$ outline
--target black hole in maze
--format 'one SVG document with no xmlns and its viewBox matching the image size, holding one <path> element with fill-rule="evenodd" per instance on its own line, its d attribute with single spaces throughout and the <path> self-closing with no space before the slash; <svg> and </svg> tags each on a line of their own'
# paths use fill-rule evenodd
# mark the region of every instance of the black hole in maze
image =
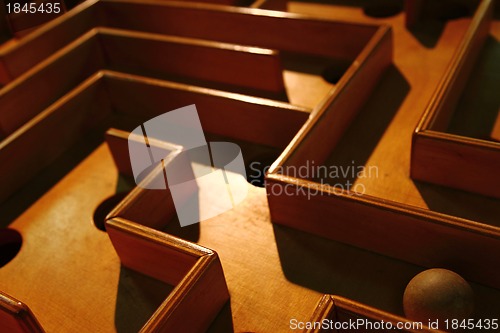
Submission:
<svg viewBox="0 0 500 333">
<path fill-rule="evenodd" d="M 246 168 L 247 174 L 247 181 L 252 185 L 259 187 L 265 187 L 265 174 L 268 170 L 277 157 L 271 155 L 266 154 L 254 157 L 251 162 L 247 164 Z"/>
<path fill-rule="evenodd" d="M 3 267 L 13 259 L 14 259 L 20 250 L 22 245 L 22 237 L 20 233 L 16 230 L 7 228 L 2 228 L 4 229 L 0 229 L 0 267 Z"/>
<path fill-rule="evenodd" d="M 398 4 L 390 3 L 374 3 L 364 7 L 363 10 L 364 14 L 370 17 L 377 18 L 385 18 L 389 17 L 394 16 L 402 12 L 403 6 Z"/>
<path fill-rule="evenodd" d="M 344 74 L 346 69 L 340 66 L 329 66 L 322 71 L 322 78 L 326 81 L 330 83 L 335 84 L 339 81 Z"/>
<path fill-rule="evenodd" d="M 127 192 L 123 192 L 111 196 L 107 198 L 98 205 L 94 212 L 93 217 L 93 223 L 98 229 L 102 231 L 106 231 L 105 224 L 106 217 L 116 206 L 128 193 Z"/>
</svg>

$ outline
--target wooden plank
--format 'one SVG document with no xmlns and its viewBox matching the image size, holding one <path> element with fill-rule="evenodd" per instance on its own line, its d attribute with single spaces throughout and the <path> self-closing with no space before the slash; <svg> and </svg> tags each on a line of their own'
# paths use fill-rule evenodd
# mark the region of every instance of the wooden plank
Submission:
<svg viewBox="0 0 500 333">
<path fill-rule="evenodd" d="M 346 23 L 282 13 L 278 15 L 276 13 L 263 11 L 257 9 L 227 8 L 205 4 L 165 2 L 148 3 L 131 1 L 97 1 L 93 0 L 84 2 L 59 19 L 44 26 L 14 45 L 0 50 L 0 58 L 5 74 L 0 79 L 4 84 L 20 75 L 48 56 L 89 30 L 96 27 L 108 27 L 162 34 L 174 34 L 178 36 L 199 38 L 279 50 L 340 58 L 353 59 L 360 53 L 364 46 L 377 30 L 377 26 L 362 24 Z M 169 21 L 169 25 L 163 24 L 165 20 Z M 325 40 L 324 35 L 330 36 Z"/>
<path fill-rule="evenodd" d="M 500 143 L 494 142 L 489 142 L 445 134 L 438 132 L 427 130 L 416 135 L 413 143 L 415 148 L 412 153 L 411 176 L 416 179 L 453 188 L 469 191 L 496 198 L 500 198 L 500 191 L 498 185 L 500 181 Z"/>
<path fill-rule="evenodd" d="M 424 131 L 428 129 L 439 131 L 445 131 L 452 113 L 456 106 L 482 48 L 489 33 L 493 12 L 493 2 L 488 0 L 483 0 L 478 7 L 471 23 L 447 70 L 445 75 L 429 104 L 428 108 L 417 127 L 417 131 Z"/>
<path fill-rule="evenodd" d="M 315 113 L 297 135 L 287 150 L 287 165 L 301 165 L 307 161 L 311 163 L 322 164 L 335 146 L 367 100 L 381 77 L 392 61 L 392 34 L 390 29 L 382 26 L 377 33 L 338 83 L 336 89 L 332 91 L 325 103 L 317 108 Z M 316 144 L 322 142 L 320 146 Z"/>
<path fill-rule="evenodd" d="M 75 9 L 67 13 L 62 17 L 48 23 L 27 36 L 12 44 L 5 47 L 0 48 L 0 83 L 5 84 L 18 77 L 40 62 L 49 57 L 56 52 L 96 26 L 98 26 L 98 20 L 99 16 L 94 6 L 95 0 L 85 1 Z"/>
<path fill-rule="evenodd" d="M 419 122 L 413 136 L 411 163 L 411 177 L 415 179 L 494 197 L 500 199 L 500 190 L 497 185 L 500 181 L 500 177 L 497 171 L 500 166 L 500 144 L 493 142 L 445 133 L 451 116 L 454 111 L 479 54 L 482 46 L 489 34 L 493 10 L 493 1 L 482 1 L 463 40 L 454 56 L 446 74 Z"/>
<path fill-rule="evenodd" d="M 308 169 L 322 164 L 335 145 L 340 136 L 337 132 L 344 133 L 349 122 L 340 122 L 335 118 L 336 114 L 330 109 L 324 113 L 315 113 L 269 171 L 266 180 L 266 187 L 272 220 L 278 223 L 359 247 L 416 264 L 431 267 L 444 265 L 456 270 L 473 280 L 498 288 L 500 277 L 496 271 L 490 268 L 497 265 L 497 258 L 486 258 L 480 253 L 489 253 L 498 252 L 500 245 L 500 229 L 496 226 L 438 213 L 363 193 L 357 193 L 353 190 L 336 188 L 317 181 L 308 181 L 306 177 L 287 177 L 287 168 L 306 168 L 308 176 L 313 174 Z M 490 1 L 485 1 L 478 11 L 480 16 L 489 12 Z M 329 134 L 327 129 L 333 126 L 335 130 L 334 134 Z M 472 27 L 476 27 L 477 21 L 475 17 Z M 498 164 L 494 163 L 493 168 L 498 170 Z M 325 145 L 325 137 L 330 139 Z M 421 240 L 425 239 L 425 247 Z"/>
<path fill-rule="evenodd" d="M 0 90 L 0 107 L 2 111 L 0 115 L 0 131 L 6 136 L 13 132 L 65 94 L 103 67 L 105 63 L 100 51 L 99 45 L 96 39 L 92 38 L 95 34 L 91 31 L 55 54 L 45 60 L 28 72 Z"/>
<path fill-rule="evenodd" d="M 256 94 L 266 94 L 262 92 L 282 94 L 284 89 L 279 60 L 276 53 L 270 50 L 254 49 L 250 50 L 232 45 L 150 35 L 115 31 L 107 29 L 91 31 L 39 64 L 7 86 L 0 90 L 0 105 L 3 111 L 0 117 L 0 127 L 4 135 L 8 135 L 41 110 L 49 105 L 86 78 L 98 71 L 107 67 L 150 73 L 160 76 L 171 76 L 208 85 L 232 85 L 236 91 L 238 87 L 249 88 Z M 235 76 L 228 69 L 236 70 L 240 66 L 247 68 L 254 68 L 254 72 L 241 70 L 241 75 Z M 125 49 L 137 50 L 133 52 L 124 52 Z M 269 82 L 264 84 L 260 79 Z M 229 67 L 224 69 L 223 63 Z M 151 56 L 156 53 L 160 56 Z M 28 94 L 32 97 L 27 99 Z"/>
<path fill-rule="evenodd" d="M 400 289 L 415 266 L 300 232 L 272 224 L 269 218 L 265 191 L 252 187 L 249 196 L 238 208 L 205 224 L 200 224 L 198 242 L 218 250 L 227 275 L 232 298 L 230 310 L 226 314 L 229 330 L 244 332 L 273 332 L 288 331 L 290 317 L 305 321 L 321 293 L 333 291 L 352 295 L 356 299 L 368 299 L 367 303 L 397 313 L 400 309 Z M 92 246 L 96 237 L 105 236 L 85 232 L 84 227 L 88 225 L 89 212 L 81 208 L 80 202 L 101 200 L 100 195 L 109 195 L 115 190 L 117 174 L 91 164 L 85 175 L 76 170 L 70 172 L 76 184 L 91 183 L 92 188 L 69 187 L 62 181 L 60 199 L 45 194 L 39 204 L 35 203 L 36 210 L 30 209 L 13 225 L 24 227 L 25 235 L 30 238 L 23 250 L 30 249 L 33 240 L 51 239 L 35 253 L 31 253 L 31 260 L 13 262 L 0 271 L 1 284 L 25 298 L 30 292 L 25 290 L 27 280 L 34 290 L 28 298 L 36 311 L 41 313 L 51 332 L 81 330 L 94 331 L 109 331 L 120 330 L 120 300 L 115 298 L 122 285 L 108 277 L 116 273 L 116 261 L 110 261 L 108 252 Z M 374 157 L 366 163 L 379 165 L 382 179 L 367 188 L 381 198 L 396 198 L 398 202 L 413 203 L 421 199 L 408 176 L 407 161 L 410 135 L 424 104 L 434 87 L 436 78 L 442 74 L 441 63 L 448 61 L 448 51 L 455 46 L 454 42 L 459 39 L 464 20 L 447 24 L 441 40 L 433 51 L 425 49 L 400 27 L 403 21 L 399 18 L 390 21 L 396 28 L 395 40 L 397 45 L 395 64 L 412 87 L 404 104 L 398 110 L 397 115 L 374 150 Z M 498 290 L 475 285 L 479 307 L 477 316 L 494 317 L 498 312 Z M 56 317 L 55 294 L 62 299 L 68 298 L 74 313 L 81 314 L 73 318 Z M 51 274 L 46 266 L 56 269 L 59 257 L 66 257 L 65 268 L 73 285 L 53 279 L 61 274 Z M 68 248 L 69 255 L 60 250 L 65 243 L 57 238 L 68 238 L 76 247 L 83 243 L 79 252 Z M 8 279 L 6 272 L 23 271 L 25 278 L 21 283 Z M 31 274 L 35 267 L 42 268 L 47 278 L 42 285 L 35 274 Z M 106 184 L 108 193 L 103 193 L 93 189 L 96 185 L 95 178 Z M 100 294 L 100 298 L 93 300 L 92 306 L 86 307 L 86 294 Z M 353 206 L 352 212 L 362 218 L 372 213 Z M 106 161 L 112 163 L 109 154 L 100 154 L 92 161 Z M 65 213 L 74 209 L 81 218 L 67 219 Z M 73 258 L 79 258 L 86 263 L 83 269 L 75 265 Z M 50 214 L 50 206 L 58 206 L 58 214 Z M 89 311 L 99 303 L 99 314 Z M 111 313 L 108 320 L 103 320 L 101 313 Z M 395 97 L 388 93 L 387 101 L 390 105 Z M 87 264 L 89 256 L 95 258 L 93 265 Z M 46 255 L 51 244 L 57 249 Z M 64 237 L 53 237 L 64 229 Z M 210 332 L 224 332 L 218 327 Z M 360 19 L 344 16 L 345 20 Z M 49 221 L 42 224 L 41 217 Z M 404 215 L 406 209 L 397 212 Z M 74 242 L 81 238 L 86 242 Z M 6 209 L 10 217 L 12 210 Z M 71 229 L 77 229 L 78 233 L 73 233 Z M 485 206 L 477 205 L 482 211 Z M 103 297 L 108 303 L 100 302 Z"/>
<path fill-rule="evenodd" d="M 221 265 L 216 253 L 208 249 L 120 218 L 114 218 L 106 222 L 106 229 L 123 265 L 168 283 L 176 286 L 169 296 L 141 330 L 141 332 L 170 332 L 175 331 L 198 332 L 205 332 L 212 321 L 229 298 L 228 292 Z"/>
<path fill-rule="evenodd" d="M 14 298 L 4 293 L 0 292 L 0 322 L 3 330 L 14 333 L 27 333 L 31 332 L 36 333 L 43 333 L 45 332 L 38 322 L 31 310 L 26 305 Z"/>
<path fill-rule="evenodd" d="M 111 128 L 106 131 L 105 139 L 109 147 L 117 168 L 121 174 L 129 177 L 133 177 L 132 165 L 130 161 L 129 148 L 129 144 L 144 144 L 145 139 L 132 133 L 114 128 Z M 182 147 L 161 141 L 152 138 L 148 138 L 148 143 L 149 147 L 154 147 L 154 149 L 163 151 L 165 157 L 171 153 L 177 153 L 182 150 Z"/>
<path fill-rule="evenodd" d="M 55 103 L 35 116 L 11 135 L 0 142 L 0 159 L 4 162 L 0 163 L 0 172 L 10 177 L 4 177 L 0 191 L 0 201 L 4 200 L 15 191 L 28 182 L 44 168 L 51 164 L 54 160 L 70 147 L 81 135 L 89 119 L 100 119 L 110 112 L 109 105 L 102 93 L 99 82 L 101 75 L 97 74 L 85 81 L 60 99 Z"/>
<path fill-rule="evenodd" d="M 355 323 L 354 327 L 359 328 L 355 331 L 363 330 L 363 332 L 376 332 L 391 326 L 395 329 L 401 326 L 397 332 L 415 333 L 419 332 L 436 333 L 444 333 L 443 331 L 431 329 L 424 324 L 413 322 L 403 317 L 397 316 L 346 298 L 334 295 L 323 295 L 316 308 L 315 312 L 310 320 L 313 323 L 322 323 L 325 321 L 330 325 L 338 324 L 338 331 L 345 330 L 352 330 L 350 324 Z M 316 328 L 305 329 L 303 333 L 318 333 L 331 331 L 329 328 L 320 326 Z M 364 324 L 367 320 L 373 325 Z M 374 323 L 382 324 L 378 328 Z"/>
<path fill-rule="evenodd" d="M 272 220 L 277 223 L 373 251 L 395 258 L 427 267 L 446 267 L 459 273 L 469 279 L 497 288 L 500 280 L 500 272 L 495 269 L 498 259 L 483 253 L 496 253 L 500 247 L 500 228 L 384 200 L 367 195 L 363 195 L 304 180 L 272 173 L 272 168 L 266 179 L 266 188 L 269 194 L 268 199 Z"/>
<path fill-rule="evenodd" d="M 225 92 L 152 79 L 142 78 L 138 76 L 117 73 L 108 71 L 106 73 L 109 95 L 113 105 L 118 112 L 145 121 L 166 112 L 191 104 L 196 104 L 202 126 L 206 132 L 246 141 L 258 143 L 274 147 L 283 148 L 287 145 L 309 116 L 309 110 L 284 103 Z M 123 98 L 134 93 L 135 99 Z"/>
<path fill-rule="evenodd" d="M 220 84 L 228 90 L 237 90 L 237 87 L 249 89 L 257 95 L 268 95 L 276 97 L 285 94 L 281 62 L 277 51 L 273 50 L 222 43 L 177 37 L 104 28 L 99 28 L 99 34 L 102 50 L 111 69 L 122 69 L 128 72 L 146 73 L 153 77 L 157 76 L 170 79 L 174 78 L 179 81 L 184 81 L 189 78 L 199 85 L 209 85 Z"/>
<path fill-rule="evenodd" d="M 175 29 L 177 35 L 255 46 L 305 54 L 352 59 L 358 55 L 377 30 L 377 26 L 365 24 L 348 23 L 285 13 L 270 12 L 253 9 L 222 8 L 214 6 L 188 3 L 183 6 L 174 3 L 150 4 L 146 5 L 138 1 L 121 2 L 117 1 L 101 1 L 101 6 L 109 27 L 123 28 L 168 34 L 171 29 Z M 159 25 L 160 20 L 167 20 L 169 25 Z M 323 36 L 329 36 L 326 40 Z M 205 28 L 210 25 L 210 29 Z"/>
<path fill-rule="evenodd" d="M 149 147 L 153 147 L 157 152 L 159 148 L 165 152 L 165 157 L 162 162 L 152 167 L 148 173 L 142 180 L 134 179 L 138 186 L 131 191 L 108 215 L 108 219 L 119 217 L 130 220 L 145 226 L 159 230 L 164 229 L 169 222 L 175 217 L 176 213 L 175 207 L 164 171 L 175 162 L 180 166 L 177 175 L 182 178 L 190 180 L 195 178 L 193 171 L 185 154 L 182 154 L 182 147 L 168 143 L 148 138 Z M 106 140 L 114 158 L 115 163 L 119 171 L 124 170 L 126 175 L 133 177 L 130 161 L 129 148 L 129 144 L 144 144 L 144 138 L 139 138 L 132 134 L 130 138 L 127 132 L 114 129 L 106 132 Z M 149 213 L 147 217 L 143 214 L 146 206 Z M 150 188 L 161 188 L 163 184 L 164 189 L 152 190 Z M 150 186 L 153 184 L 160 184 L 160 186 Z M 192 188 L 194 194 L 197 188 Z"/>
<path fill-rule="evenodd" d="M 133 124 L 139 124 L 153 116 L 184 106 L 188 103 L 196 103 L 199 107 L 203 127 L 208 132 L 244 140 L 255 140 L 271 146 L 284 147 L 308 117 L 307 110 L 283 103 L 253 98 L 175 83 L 107 71 L 97 73 L 30 120 L 4 139 L 0 145 L 0 154 L 6 161 L 0 166 L 0 170 L 11 176 L 4 182 L 0 192 L 0 199 L 4 200 L 50 163 L 71 145 L 92 122 L 96 125 L 114 110 L 126 118 L 134 119 Z M 34 166 L 30 162 L 33 157 L 33 148 L 36 153 L 38 163 Z M 130 170 L 128 164 L 118 163 L 121 170 Z M 281 131 L 270 131 L 281 125 Z M 33 112 L 37 111 L 36 105 L 33 105 Z M 123 161 L 123 157 L 119 157 L 117 161 Z M 132 121 L 124 119 L 125 124 Z M 225 126 L 229 123 L 235 126 Z"/>
</svg>

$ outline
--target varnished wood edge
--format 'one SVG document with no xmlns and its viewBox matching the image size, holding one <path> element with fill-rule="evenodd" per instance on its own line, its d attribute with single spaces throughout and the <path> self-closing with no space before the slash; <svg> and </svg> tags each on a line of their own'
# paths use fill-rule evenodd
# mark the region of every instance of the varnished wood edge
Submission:
<svg viewBox="0 0 500 333">
<path fill-rule="evenodd" d="M 229 299 L 229 293 L 220 261 L 216 252 L 196 244 L 148 227 L 146 227 L 132 221 L 117 216 L 106 221 L 107 227 L 112 228 L 118 232 L 126 234 L 145 240 L 149 243 L 153 243 L 165 247 L 194 258 L 196 261 L 188 272 L 174 288 L 160 306 L 141 329 L 140 333 L 164 332 L 163 328 L 174 315 L 179 315 L 176 310 L 191 294 L 195 288 L 210 271 L 212 269 L 216 270 L 219 287 L 223 287 L 221 298 L 224 302 Z M 223 305 L 215 302 L 209 306 L 215 307 L 213 313 L 199 314 L 199 316 L 214 316 Z"/>
<path fill-rule="evenodd" d="M 482 0 L 474 15 L 462 41 L 454 55 L 429 104 L 426 108 L 415 129 L 414 136 L 427 131 L 430 129 L 442 106 L 449 93 L 450 88 L 456 80 L 465 64 L 469 59 L 472 45 L 480 32 L 481 28 L 490 24 L 494 4 L 492 0 Z M 486 144 L 489 141 L 463 137 L 460 139 L 464 142 L 470 141 L 473 142 L 482 142 Z M 440 132 L 441 139 L 450 138 L 450 140 L 459 136 Z"/>
<path fill-rule="evenodd" d="M 1 291 L 0 292 L 0 311 L 4 312 L 13 317 L 18 323 L 24 332 L 37 333 L 44 333 L 44 330 L 28 306 L 20 301 Z"/>
<path fill-rule="evenodd" d="M 64 105 L 70 102 L 91 87 L 100 83 L 102 79 L 106 73 L 103 71 L 94 74 L 84 81 L 79 85 L 41 112 L 38 114 L 12 133 L 1 140 L 0 141 L 0 150 L 9 145 L 13 143 L 14 141 L 27 132 L 36 124 L 41 121 L 60 108 Z"/>
<path fill-rule="evenodd" d="M 463 75 L 468 78 L 467 64 L 474 64 L 477 59 L 476 49 L 485 42 L 484 31 L 490 26 L 492 19 L 494 2 L 490 0 L 482 0 L 479 5 L 463 38 L 430 101 L 419 121 L 412 135 L 411 150 L 410 177 L 430 182 L 432 177 L 436 183 L 485 195 L 498 196 L 494 191 L 473 188 L 463 185 L 458 178 L 456 184 L 449 183 L 443 184 L 438 180 L 443 176 L 437 175 L 423 179 L 417 170 L 428 164 L 422 157 L 421 152 L 428 149 L 421 146 L 423 142 L 434 144 L 439 142 L 457 147 L 469 148 L 469 152 L 479 152 L 500 154 L 500 142 L 489 140 L 469 137 L 445 132 L 440 129 L 432 128 L 448 100 L 453 93 L 452 89 L 457 81 Z M 455 152 L 443 155 L 443 159 L 450 158 L 449 164 L 452 168 Z"/>
<path fill-rule="evenodd" d="M 201 256 L 191 269 L 175 288 L 143 327 L 139 333 L 154 332 L 163 332 L 163 328 L 176 309 L 189 295 L 195 287 L 214 265 L 220 265 L 220 261 L 216 252 L 212 252 L 212 253 Z M 221 295 L 225 300 L 229 300 L 229 294 L 223 273 L 220 279 L 224 280 L 225 295 Z"/>
<path fill-rule="evenodd" d="M 328 110 L 328 106 L 340 95 L 363 69 L 363 66 L 367 59 L 381 47 L 386 39 L 392 37 L 392 31 L 389 25 L 383 25 L 378 28 L 376 32 L 365 47 L 349 67 L 336 86 L 313 111 L 310 115 L 308 120 L 301 128 L 289 144 L 283 151 L 275 162 L 270 166 L 268 173 L 270 175 L 276 174 L 281 167 L 291 158 L 295 150 L 299 148 L 303 141 L 307 139 L 308 135 L 323 118 Z"/>
<path fill-rule="evenodd" d="M 349 312 L 368 319 L 376 321 L 382 321 L 387 323 L 391 323 L 395 326 L 399 323 L 411 323 L 412 321 L 406 318 L 395 315 L 390 313 L 361 303 L 347 298 L 335 295 L 324 294 L 318 303 L 310 320 L 311 323 L 321 323 L 325 320 L 331 320 L 336 321 L 338 311 Z M 434 330 L 429 328 L 423 323 L 422 329 L 408 329 L 400 330 L 409 333 L 416 333 L 420 332 L 429 333 L 446 333 L 440 330 Z M 320 333 L 324 330 L 321 328 L 315 328 L 305 329 L 302 333 Z"/>
<path fill-rule="evenodd" d="M 110 145 L 108 139 L 115 140 L 117 142 L 121 142 L 120 145 L 127 145 L 132 142 L 139 144 L 143 144 L 144 140 L 144 137 L 130 132 L 114 128 L 111 128 L 106 131 L 105 135 L 108 146 L 114 159 L 115 164 L 117 168 L 120 172 L 124 169 L 122 165 L 118 165 L 123 161 L 117 160 L 118 154 L 113 150 L 114 146 Z M 170 151 L 168 158 L 164 159 L 164 163 L 168 163 L 174 159 L 178 154 L 182 152 L 183 148 L 182 146 L 163 141 L 148 137 L 148 143 L 150 147 L 155 147 L 166 151 Z M 133 177 L 133 174 L 123 174 L 129 177 Z M 171 153 L 174 156 L 170 156 Z"/>
<path fill-rule="evenodd" d="M 97 27 L 91 30 L 94 30 L 99 34 L 109 35 L 115 37 L 122 37 L 152 40 L 187 45 L 192 45 L 241 52 L 262 55 L 269 55 L 278 56 L 279 51 L 272 49 L 250 46 L 241 45 L 236 43 L 228 43 L 208 40 L 191 37 L 185 37 L 138 31 L 133 30 L 104 27 Z"/>
<path fill-rule="evenodd" d="M 86 33 L 80 36 L 64 47 L 58 50 L 45 59 L 38 63 L 22 74 L 11 81 L 0 89 L 0 97 L 5 94 L 15 89 L 25 81 L 29 79 L 34 76 L 45 68 L 56 62 L 61 58 L 73 51 L 77 48 L 83 44 L 87 42 L 91 42 L 93 38 L 95 38 L 98 32 L 98 29 L 91 29 Z"/>
<path fill-rule="evenodd" d="M 196 46 L 203 47 L 215 50 L 221 50 L 244 54 L 259 55 L 265 55 L 279 59 L 279 51 L 271 49 L 241 45 L 233 43 L 225 43 L 216 41 L 212 41 L 189 37 L 183 37 L 144 32 L 139 32 L 131 30 L 101 27 L 91 29 L 51 55 L 33 66 L 22 74 L 14 78 L 0 89 L 0 96 L 12 90 L 47 67 L 68 55 L 76 49 L 86 43 L 99 42 L 100 36 L 105 37 L 121 37 L 132 38 L 136 40 L 158 41 L 159 42 L 176 44 L 186 46 Z M 4 70 L 8 72 L 8 68 L 4 68 L 0 67 L 0 70 Z"/>
<path fill-rule="evenodd" d="M 195 258 L 200 258 L 207 255 L 213 255 L 215 252 L 209 249 L 196 244 L 168 234 L 139 224 L 124 218 L 118 217 L 113 217 L 106 220 L 106 225 L 118 230 L 123 233 L 131 235 L 137 238 L 140 238 L 159 245 L 166 247 Z"/>
<path fill-rule="evenodd" d="M 334 304 L 333 297 L 328 294 L 324 294 L 319 301 L 317 305 L 313 314 L 310 319 L 310 322 L 321 322 L 326 319 L 333 316 Z M 302 333 L 321 333 L 321 328 L 315 329 L 316 328 L 306 329 Z"/>
<path fill-rule="evenodd" d="M 332 295 L 333 311 L 337 311 L 341 310 L 351 312 L 376 321 L 380 321 L 389 322 L 395 325 L 398 323 L 409 323 L 414 322 L 406 318 L 389 313 L 384 311 L 341 296 Z M 435 330 L 428 328 L 423 322 L 423 329 L 404 329 L 404 332 L 413 333 L 423 332 L 426 333 L 446 333 L 440 330 Z"/>
<path fill-rule="evenodd" d="M 197 2 L 169 1 L 167 2 L 155 0 L 98 0 L 104 8 L 107 4 L 116 4 L 116 3 L 148 5 L 177 8 L 183 8 L 197 10 L 222 12 L 257 16 L 304 20 L 337 24 L 361 27 L 374 28 L 376 25 L 368 23 L 353 22 L 348 20 L 334 20 L 310 15 L 263 9 L 248 7 L 241 7 L 207 3 Z"/>
<path fill-rule="evenodd" d="M 129 4 L 152 5 L 162 7 L 180 8 L 196 10 L 232 13 L 235 14 L 282 18 L 315 22 L 324 22 L 330 24 L 346 25 L 374 29 L 377 27 L 371 24 L 356 23 L 337 20 L 333 21 L 328 19 L 311 16 L 274 11 L 252 8 L 246 8 L 204 3 L 190 3 L 171 1 L 166 2 L 162 1 L 144 1 L 122 0 L 118 1 L 108 0 L 89 0 L 82 3 L 74 8 L 37 29 L 20 40 L 4 46 L 0 46 L 0 71 L 5 72 L 6 76 L 11 79 L 15 79 L 8 71 L 8 65 L 5 58 L 10 54 L 18 51 L 23 48 L 28 48 L 30 44 L 36 42 L 40 39 L 47 38 L 48 35 L 57 34 L 58 26 L 87 13 L 89 11 L 95 11 L 96 22 L 89 23 L 88 30 L 96 29 L 98 24 L 105 25 L 106 9 L 107 4 L 113 5 L 120 4 L 126 5 Z M 54 48 L 50 54 L 57 52 Z"/>
<path fill-rule="evenodd" d="M 89 89 L 96 85 L 100 84 L 104 81 L 108 84 L 112 84 L 114 80 L 121 80 L 148 85 L 180 90 L 193 93 L 233 100 L 239 102 L 252 104 L 256 107 L 263 105 L 298 113 L 305 114 L 310 111 L 306 108 L 294 106 L 288 103 L 234 93 L 230 93 L 222 91 L 179 83 L 149 78 L 141 76 L 106 70 L 102 70 L 97 72 L 71 90 L 51 105 L 46 108 L 11 133 L 5 136 L 0 142 L 0 151 L 13 144 L 29 131 L 32 127 L 48 118 L 61 107 L 83 94 Z"/>
<path fill-rule="evenodd" d="M 292 112 L 305 113 L 310 114 L 311 110 L 306 107 L 298 106 L 285 102 L 278 101 L 261 97 L 257 97 L 238 93 L 234 93 L 216 89 L 181 83 L 142 76 L 104 69 L 100 71 L 104 76 L 105 78 L 139 82 L 144 84 L 151 85 L 173 89 L 183 90 L 195 93 L 240 101 L 251 104 L 266 106 L 283 109 Z"/>
<path fill-rule="evenodd" d="M 114 207 L 107 216 L 106 220 L 123 217 L 127 215 L 124 213 L 143 197 L 147 195 L 148 188 L 148 184 L 154 181 L 158 177 L 163 177 L 164 170 L 163 168 L 163 164 L 159 164 L 136 186 Z M 182 148 L 177 150 L 170 153 L 164 160 L 165 166 L 179 156 L 182 152 Z"/>
<path fill-rule="evenodd" d="M 266 184 L 269 180 L 269 187 L 275 182 L 284 186 L 292 185 L 321 191 L 324 195 L 334 197 L 338 200 L 344 200 L 351 201 L 364 206 L 370 206 L 397 214 L 414 217 L 418 218 L 426 222 L 453 228 L 500 240 L 500 228 L 459 217 L 453 216 L 424 209 L 409 205 L 399 203 L 394 201 L 382 199 L 365 194 L 361 195 L 353 192 L 333 187 L 325 184 L 321 184 L 311 181 L 285 175 L 277 174 L 267 174 L 266 179 Z"/>
<path fill-rule="evenodd" d="M 416 145 L 419 138 L 426 138 L 431 140 L 438 141 L 453 143 L 476 148 L 481 149 L 494 151 L 500 153 L 500 142 L 491 141 L 474 138 L 464 137 L 464 136 L 430 130 L 424 130 L 419 132 L 415 132 L 416 136 L 413 141 Z"/>
<path fill-rule="evenodd" d="M 46 34 L 61 24 L 61 23 L 81 14 L 81 12 L 93 7 L 100 0 L 87 0 L 82 2 L 71 10 L 45 24 L 24 37 L 15 43 L 9 44 L 5 46 L 0 47 L 0 59 L 6 55 L 19 48 L 28 44 Z"/>
</svg>

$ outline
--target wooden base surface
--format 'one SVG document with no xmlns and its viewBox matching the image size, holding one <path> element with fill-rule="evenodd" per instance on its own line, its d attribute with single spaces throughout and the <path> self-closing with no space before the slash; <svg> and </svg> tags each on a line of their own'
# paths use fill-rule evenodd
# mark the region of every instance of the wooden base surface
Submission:
<svg viewBox="0 0 500 333">
<path fill-rule="evenodd" d="M 27 303 L 48 332 L 88 331 L 93 332 L 134 332 L 147 319 L 172 288 L 122 268 L 106 234 L 93 225 L 92 216 L 96 207 L 111 194 L 130 188 L 119 178 L 107 147 L 90 139 L 87 143 L 77 145 L 49 169 L 0 207 L 1 225 L 17 229 L 24 235 L 23 246 L 18 256 L 0 270 L 0 283 L 2 290 Z M 338 294 L 396 314 L 402 315 L 402 297 L 405 286 L 423 268 L 270 223 L 265 189 L 249 186 L 248 198 L 233 210 L 198 225 L 180 230 L 174 221 L 165 229 L 217 251 L 221 259 L 231 297 L 230 306 L 224 308 L 209 332 L 288 332 L 290 319 L 309 320 L 322 293 Z M 499 201 L 411 181 L 409 175 L 411 135 L 470 20 L 460 19 L 450 21 L 424 41 L 404 28 L 403 13 L 388 19 L 367 18 L 357 7 L 339 7 L 307 3 L 293 3 L 291 11 L 350 21 L 388 23 L 394 28 L 394 65 L 381 82 L 375 95 L 346 135 L 329 164 L 352 163 L 378 168 L 378 177 L 356 179 L 356 184 L 364 185 L 367 194 L 390 200 L 498 225 L 500 213 Z M 500 290 L 473 284 L 477 299 L 476 317 L 495 318 L 500 312 Z M 318 99 L 314 94 L 299 88 L 304 74 L 293 75 L 285 73 L 285 79 L 291 102 L 306 106 L 315 105 Z M 498 32 L 500 25 L 495 21 L 493 29 Z"/>
</svg>

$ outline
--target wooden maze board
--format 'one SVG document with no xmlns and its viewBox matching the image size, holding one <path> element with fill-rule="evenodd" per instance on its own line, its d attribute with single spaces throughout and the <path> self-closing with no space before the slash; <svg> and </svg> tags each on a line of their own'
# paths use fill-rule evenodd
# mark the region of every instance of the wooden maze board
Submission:
<svg viewBox="0 0 500 333">
<path fill-rule="evenodd" d="M 20 41 L 0 47 L 1 71 L 0 112 L 2 180 L 0 216 L 2 227 L 22 234 L 22 248 L 14 258 L 7 257 L 18 238 L 10 232 L 2 233 L 4 266 L 0 268 L 0 331 L 47 332 L 138 332 L 241 332 L 289 332 L 291 318 L 300 321 L 348 316 L 394 321 L 403 320 L 402 296 L 408 280 L 428 267 L 448 267 L 470 280 L 476 299 L 474 318 L 500 318 L 500 205 L 497 199 L 412 180 L 409 173 L 414 130 L 432 101 L 443 98 L 435 93 L 451 80 L 446 80 L 470 45 L 481 50 L 470 77 L 464 76 L 467 103 L 460 101 L 446 131 L 484 142 L 496 153 L 489 162 L 497 166 L 500 159 L 494 133 L 490 136 L 498 110 L 498 93 L 474 88 L 479 82 L 498 83 L 498 42 L 500 26 L 496 13 L 486 31 L 484 46 L 475 43 L 474 28 L 493 13 L 490 0 L 424 10 L 409 25 L 402 10 L 380 19 L 363 10 L 368 1 L 332 1 L 326 3 L 267 0 L 256 6 L 289 10 L 306 16 L 211 5 L 103 0 L 84 3 Z M 342 186 L 348 181 L 364 190 L 364 196 L 321 187 L 324 196 L 290 202 L 263 187 L 248 185 L 248 196 L 235 208 L 209 220 L 181 229 L 172 207 L 169 192 L 134 188 L 126 146 L 128 131 L 157 114 L 195 103 L 209 140 L 232 141 L 241 145 L 248 171 L 251 162 L 275 163 L 267 182 L 268 187 L 292 181 L 277 170 L 277 166 L 298 165 L 308 156 L 322 165 L 375 167 L 376 177 L 333 177 Z M 371 240 L 378 234 L 353 230 L 365 223 L 380 223 L 384 239 Z M 321 182 L 331 184 L 332 179 L 312 176 L 298 182 L 309 187 Z M 328 205 L 346 209 L 351 219 L 333 214 Z M 412 234 L 405 226 L 406 218 L 425 232 Z M 482 118 L 492 122 L 477 121 L 479 134 L 463 126 Z M 394 229 L 386 228 L 389 218 L 399 221 Z M 441 246 L 433 233 L 446 236 Z M 161 149 L 177 149 L 159 141 Z M 102 230 L 107 212 L 107 233 Z"/>
</svg>

